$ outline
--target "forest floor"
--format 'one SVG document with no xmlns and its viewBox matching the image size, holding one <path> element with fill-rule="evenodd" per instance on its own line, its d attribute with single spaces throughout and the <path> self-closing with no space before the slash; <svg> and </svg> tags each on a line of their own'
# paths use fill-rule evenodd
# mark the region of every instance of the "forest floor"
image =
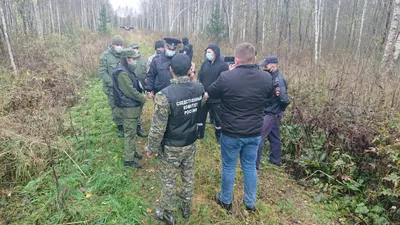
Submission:
<svg viewBox="0 0 400 225">
<path fill-rule="evenodd" d="M 123 167 L 123 138 L 116 137 L 116 129 L 112 123 L 106 97 L 101 91 L 101 85 L 99 81 L 94 81 L 90 86 L 82 102 L 70 110 L 77 136 L 68 137 L 72 147 L 76 149 L 76 154 L 71 156 L 75 163 L 69 159 L 57 162 L 56 167 L 62 198 L 62 209 L 57 209 L 56 187 L 50 170 L 44 172 L 39 178 L 29 182 L 26 186 L 9 193 L 9 209 L 7 221 L 16 224 L 32 224 L 36 223 L 57 224 L 73 224 L 68 222 L 75 222 L 85 224 L 158 224 L 154 217 L 154 210 L 157 205 L 160 194 L 161 188 L 157 173 L 157 159 L 142 159 L 143 168 L 139 170 Z M 306 190 L 295 182 L 283 169 L 264 162 L 262 169 L 259 171 L 258 200 L 256 205 L 259 211 L 256 215 L 248 215 L 243 207 L 242 201 L 243 193 L 243 182 L 241 170 L 238 166 L 233 205 L 233 215 L 229 216 L 214 202 L 213 197 L 220 187 L 221 160 L 219 147 L 213 135 L 213 127 L 209 124 L 205 139 L 198 141 L 197 146 L 195 184 L 195 192 L 193 202 L 192 216 L 187 220 L 183 219 L 178 210 L 176 214 L 178 224 L 332 224 L 336 217 L 335 211 L 326 205 L 314 202 L 313 197 L 316 193 L 312 190 Z M 148 131 L 151 123 L 152 103 L 146 103 L 144 111 L 144 128 Z M 147 142 L 147 138 L 137 138 L 137 149 L 142 152 Z"/>
<path fill-rule="evenodd" d="M 162 224 L 155 220 L 154 213 L 161 191 L 161 186 L 158 177 L 157 159 L 148 159 L 144 157 L 140 162 L 144 168 L 137 170 L 123 167 L 123 138 L 117 138 L 106 96 L 101 92 L 102 84 L 97 78 L 89 82 L 80 102 L 66 112 L 64 128 L 70 135 L 60 138 L 52 147 L 57 151 L 59 145 L 70 146 L 72 154 L 60 150 L 55 166 L 59 184 L 57 189 L 54 177 L 50 168 L 24 186 L 19 186 L 9 190 L 2 190 L 6 207 L 0 209 L 0 224 Z M 301 186 L 285 172 L 284 167 L 276 167 L 264 161 L 259 176 L 257 202 L 258 214 L 248 214 L 243 205 L 243 175 L 238 165 L 232 215 L 227 215 L 214 201 L 212 196 L 219 191 L 220 185 L 221 163 L 220 150 L 213 134 L 213 127 L 208 124 L 205 138 L 197 142 L 195 181 L 195 191 L 190 219 L 182 219 L 180 211 L 176 211 L 177 224 L 337 224 L 339 214 L 335 206 L 315 202 L 314 198 L 318 193 L 314 190 Z M 144 107 L 143 125 L 145 130 L 150 131 L 153 104 L 149 100 Z M 147 139 L 137 137 L 137 150 L 142 152 L 147 143 Z M 149 55 L 152 51 L 149 46 L 140 48 Z"/>
</svg>

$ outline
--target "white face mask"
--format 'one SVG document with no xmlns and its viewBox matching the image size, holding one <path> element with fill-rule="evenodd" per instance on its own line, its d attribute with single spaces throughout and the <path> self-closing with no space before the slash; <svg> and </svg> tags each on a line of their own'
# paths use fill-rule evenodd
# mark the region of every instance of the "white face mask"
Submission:
<svg viewBox="0 0 400 225">
<path fill-rule="evenodd" d="M 177 53 L 175 51 L 167 49 L 165 52 L 165 54 L 167 57 L 171 57 L 175 55 Z"/>
<path fill-rule="evenodd" d="M 118 53 L 120 53 L 122 51 L 123 47 L 121 46 L 114 46 L 114 50 Z"/>
<path fill-rule="evenodd" d="M 139 53 L 139 50 L 137 49 L 132 49 L 137 53 Z"/>
</svg>

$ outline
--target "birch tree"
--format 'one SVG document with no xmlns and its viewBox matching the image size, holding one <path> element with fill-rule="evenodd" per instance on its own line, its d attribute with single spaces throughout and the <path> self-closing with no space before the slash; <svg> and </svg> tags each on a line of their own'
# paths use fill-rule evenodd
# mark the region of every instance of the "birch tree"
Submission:
<svg viewBox="0 0 400 225">
<path fill-rule="evenodd" d="M 333 46 L 333 50 L 335 50 L 336 41 L 337 37 L 337 31 L 339 19 L 340 12 L 341 0 L 338 0 L 338 4 L 336 14 L 335 24 L 334 33 Z"/>
<path fill-rule="evenodd" d="M 2 6 L 0 3 L 0 15 L 2 23 L 3 30 L 5 42 L 6 42 L 8 52 L 11 64 L 15 75 L 17 76 L 17 68 L 15 64 L 12 52 L 10 41 L 8 36 L 6 20 L 5 21 L 5 17 Z"/>
<path fill-rule="evenodd" d="M 314 64 L 316 68 L 318 66 L 318 62 L 319 52 L 318 53 L 319 45 L 319 14 L 320 16 L 319 9 L 319 0 L 314 0 L 314 16 L 315 22 L 314 20 L 315 26 L 315 32 L 314 49 Z"/>
<path fill-rule="evenodd" d="M 361 20 L 360 29 L 359 38 L 357 48 L 356 56 L 358 56 L 360 53 L 361 42 L 362 40 L 363 31 L 365 16 L 367 8 L 368 0 L 365 0 L 364 3 L 362 16 Z"/>
<path fill-rule="evenodd" d="M 395 65 L 394 58 L 395 42 L 398 37 L 399 33 L 399 29 L 400 9 L 400 0 L 395 0 L 394 4 L 393 15 L 390 26 L 390 28 L 385 48 L 383 58 L 382 56 L 380 71 L 382 71 L 383 75 L 389 75 L 393 73 Z"/>
</svg>

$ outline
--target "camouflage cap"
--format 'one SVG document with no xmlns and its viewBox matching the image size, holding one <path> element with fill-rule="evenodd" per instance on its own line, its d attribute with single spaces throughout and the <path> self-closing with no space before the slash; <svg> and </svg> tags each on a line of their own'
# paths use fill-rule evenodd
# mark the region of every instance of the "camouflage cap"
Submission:
<svg viewBox="0 0 400 225">
<path fill-rule="evenodd" d="M 136 52 L 132 49 L 128 49 L 130 48 L 126 49 L 123 49 L 120 54 L 121 57 L 132 58 L 137 58 L 141 55 L 140 54 Z"/>
<path fill-rule="evenodd" d="M 139 48 L 139 45 L 137 43 L 131 42 L 133 43 L 130 43 L 129 47 L 134 48 Z"/>
</svg>

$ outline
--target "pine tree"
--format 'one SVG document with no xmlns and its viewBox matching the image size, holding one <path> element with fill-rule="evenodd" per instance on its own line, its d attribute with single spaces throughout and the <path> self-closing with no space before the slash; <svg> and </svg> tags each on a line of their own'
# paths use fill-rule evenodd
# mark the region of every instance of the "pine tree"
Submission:
<svg viewBox="0 0 400 225">
<path fill-rule="evenodd" d="M 217 7 L 211 15 L 210 21 L 206 28 L 206 34 L 218 44 L 224 40 L 226 36 L 224 25 L 218 9 L 217 10 Z"/>
<path fill-rule="evenodd" d="M 103 5 L 102 5 L 100 10 L 99 17 L 99 24 L 98 31 L 102 33 L 107 33 L 108 29 L 107 28 L 107 14 L 106 7 Z"/>
</svg>

